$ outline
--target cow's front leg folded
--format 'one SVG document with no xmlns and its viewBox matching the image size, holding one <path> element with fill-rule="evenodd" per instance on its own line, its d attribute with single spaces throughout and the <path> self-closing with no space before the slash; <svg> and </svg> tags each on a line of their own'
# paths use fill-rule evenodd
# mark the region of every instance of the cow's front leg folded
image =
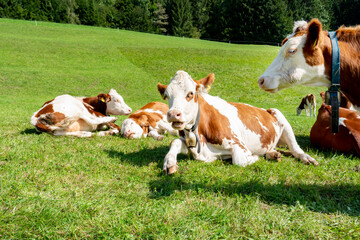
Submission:
<svg viewBox="0 0 360 240">
<path fill-rule="evenodd" d="M 177 155 L 181 153 L 186 154 L 188 153 L 188 150 L 183 140 L 181 139 L 175 139 L 171 142 L 169 151 L 166 155 L 164 161 L 163 169 L 166 174 L 171 174 L 175 173 L 178 169 L 177 162 Z"/>
</svg>

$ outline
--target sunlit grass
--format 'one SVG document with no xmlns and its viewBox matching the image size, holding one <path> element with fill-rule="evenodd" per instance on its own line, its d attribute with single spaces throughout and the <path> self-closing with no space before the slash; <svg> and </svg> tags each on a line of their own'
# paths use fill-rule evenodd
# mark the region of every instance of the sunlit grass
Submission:
<svg viewBox="0 0 360 240">
<path fill-rule="evenodd" d="M 358 157 L 323 151 L 310 147 L 309 133 L 315 118 L 296 116 L 296 108 L 304 94 L 314 93 L 320 102 L 319 92 L 325 89 L 301 87 L 284 90 L 274 95 L 261 91 L 257 86 L 257 79 L 278 53 L 279 48 L 270 46 L 238 45 L 172 37 L 101 28 L 58 24 L 0 19 L 0 107 L 0 238 L 99 238 L 210 239 L 226 238 L 281 239 L 339 239 L 360 237 L 360 188 L 359 184 L 360 174 L 356 169 L 360 162 Z M 172 176 L 165 176 L 162 172 L 163 158 L 173 137 L 167 136 L 162 142 L 151 139 L 129 140 L 116 136 L 86 138 L 56 137 L 45 134 L 37 134 L 30 122 L 31 115 L 46 101 L 65 93 L 77 96 L 93 96 L 114 88 L 122 95 L 129 106 L 136 109 L 151 101 L 162 101 L 156 87 L 157 82 L 167 84 L 178 69 L 187 70 L 196 80 L 214 71 L 216 78 L 210 93 L 234 102 L 245 102 L 259 107 L 280 109 L 291 123 L 300 146 L 320 163 L 318 167 L 303 165 L 292 157 L 286 157 L 279 163 L 263 159 L 245 168 L 232 165 L 226 161 L 218 161 L 208 164 L 192 160 L 187 156 L 179 155 L 179 172 Z M 118 124 L 126 117 L 119 117 Z"/>
</svg>

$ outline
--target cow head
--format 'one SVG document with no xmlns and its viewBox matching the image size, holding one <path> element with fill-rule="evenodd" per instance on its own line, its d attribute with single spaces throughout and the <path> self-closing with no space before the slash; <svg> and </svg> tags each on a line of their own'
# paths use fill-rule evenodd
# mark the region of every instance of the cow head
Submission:
<svg viewBox="0 0 360 240">
<path fill-rule="evenodd" d="M 169 109 L 167 116 L 168 121 L 171 123 L 173 128 L 177 130 L 190 129 L 195 123 L 198 111 L 199 106 L 198 101 L 198 95 L 202 93 L 208 93 L 214 80 L 214 74 L 209 74 L 208 77 L 202 79 L 198 81 L 192 79 L 188 73 L 184 71 L 178 71 L 175 75 L 171 80 L 168 86 L 159 83 L 157 87 L 161 95 L 168 101 Z"/>
<path fill-rule="evenodd" d="M 140 138 L 142 137 L 144 133 L 144 129 L 132 119 L 130 118 L 123 120 L 123 122 L 121 128 L 121 134 L 126 138 L 131 139 L 136 138 Z"/>
<path fill-rule="evenodd" d="M 326 76 L 324 60 L 325 57 L 331 56 L 331 44 L 327 32 L 322 32 L 322 24 L 316 19 L 312 19 L 308 25 L 305 21 L 295 22 L 293 33 L 283 40 L 282 46 L 278 55 L 259 79 L 258 82 L 259 87 L 268 92 L 274 93 L 282 89 L 298 85 L 317 86 L 330 86 L 330 82 Z"/>
<path fill-rule="evenodd" d="M 122 97 L 118 94 L 116 90 L 113 89 L 112 88 L 108 94 L 99 94 L 98 97 L 99 101 L 105 102 L 106 104 L 106 114 L 109 115 L 126 115 L 131 114 L 132 110 L 124 101 Z"/>
</svg>

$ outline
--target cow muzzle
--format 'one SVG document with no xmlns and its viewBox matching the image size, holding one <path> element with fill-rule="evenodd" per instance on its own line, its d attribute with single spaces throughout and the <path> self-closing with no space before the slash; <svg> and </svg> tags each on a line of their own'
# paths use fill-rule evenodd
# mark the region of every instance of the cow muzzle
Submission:
<svg viewBox="0 0 360 240">
<path fill-rule="evenodd" d="M 260 77 L 258 81 L 258 84 L 259 88 L 263 89 L 264 91 L 272 93 L 275 93 L 279 90 L 276 88 L 269 88 L 267 85 L 266 81 L 264 77 Z"/>
<path fill-rule="evenodd" d="M 175 129 L 180 130 L 184 128 L 185 127 L 185 123 L 182 120 L 182 113 L 180 111 L 176 110 L 170 110 L 169 112 L 168 110 L 167 116 L 168 122 L 171 123 L 172 127 Z"/>
</svg>

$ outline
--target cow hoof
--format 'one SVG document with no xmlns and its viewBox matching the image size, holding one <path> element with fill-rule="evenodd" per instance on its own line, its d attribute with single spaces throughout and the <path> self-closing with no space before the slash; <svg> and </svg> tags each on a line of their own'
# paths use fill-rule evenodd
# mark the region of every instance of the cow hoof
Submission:
<svg viewBox="0 0 360 240">
<path fill-rule="evenodd" d="M 165 169 L 164 170 L 167 175 L 169 175 L 173 174 L 178 171 L 178 167 L 179 166 L 175 165 Z"/>
<path fill-rule="evenodd" d="M 300 161 L 301 159 L 302 163 L 309 165 L 307 164 L 314 164 L 312 165 L 317 166 L 319 165 L 317 161 L 313 158 L 306 154 L 304 154 L 300 156 Z"/>
<path fill-rule="evenodd" d="M 268 159 L 272 159 L 278 161 L 276 162 L 281 162 L 281 158 L 282 154 L 279 152 L 268 152 L 270 153 L 266 153 L 266 158 Z"/>
<path fill-rule="evenodd" d="M 156 140 L 159 141 L 163 140 L 164 138 L 164 136 L 158 136 Z"/>
</svg>

